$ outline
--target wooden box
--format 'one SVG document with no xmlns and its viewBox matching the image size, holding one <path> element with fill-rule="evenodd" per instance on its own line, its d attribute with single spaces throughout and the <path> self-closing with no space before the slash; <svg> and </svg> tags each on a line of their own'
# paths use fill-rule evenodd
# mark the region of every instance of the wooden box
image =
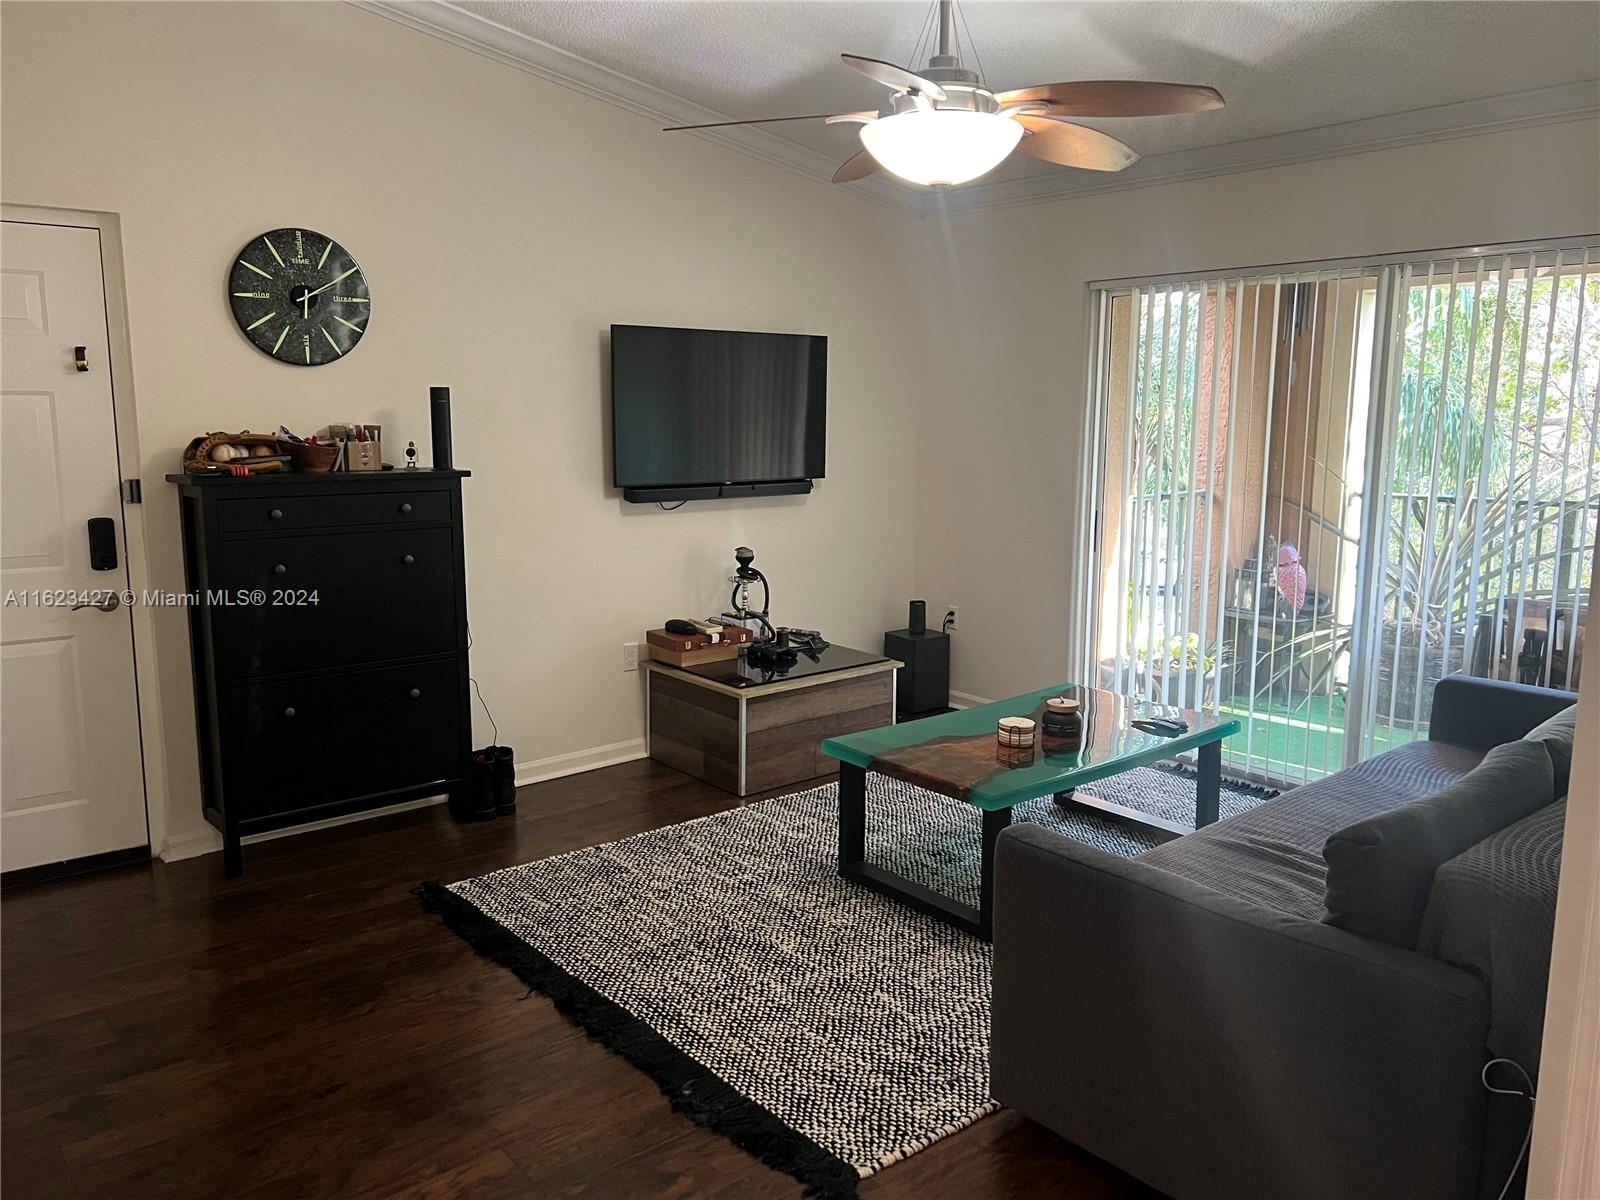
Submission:
<svg viewBox="0 0 1600 1200">
<path fill-rule="evenodd" d="M 698 645 L 686 650 L 666 648 L 647 640 L 646 648 L 651 659 L 680 667 L 686 667 L 738 658 L 740 648 L 739 644 L 728 642 L 713 644 L 703 641 Z"/>
<path fill-rule="evenodd" d="M 705 634 L 680 634 L 661 629 L 648 630 L 645 637 L 649 658 L 682 667 L 732 659 L 738 656 L 739 646 L 752 640 L 752 634 L 748 629 L 732 626 L 723 628 L 721 640 L 715 643 Z"/>
</svg>

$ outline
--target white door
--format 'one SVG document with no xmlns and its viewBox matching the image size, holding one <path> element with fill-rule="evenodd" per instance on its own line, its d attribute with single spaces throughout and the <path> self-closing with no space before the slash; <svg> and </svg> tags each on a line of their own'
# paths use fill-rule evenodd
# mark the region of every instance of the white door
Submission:
<svg viewBox="0 0 1600 1200">
<path fill-rule="evenodd" d="M 130 611 L 118 596 L 128 585 L 99 232 L 95 229 L 5 221 L 0 239 L 0 597 L 0 869 L 8 871 L 137 847 L 148 843 Z M 106 516 L 115 522 L 116 569 L 92 570 L 87 521 Z M 83 347 L 87 370 L 78 370 L 75 348 Z M 71 604 L 87 599 L 103 602 L 73 610 Z"/>
</svg>

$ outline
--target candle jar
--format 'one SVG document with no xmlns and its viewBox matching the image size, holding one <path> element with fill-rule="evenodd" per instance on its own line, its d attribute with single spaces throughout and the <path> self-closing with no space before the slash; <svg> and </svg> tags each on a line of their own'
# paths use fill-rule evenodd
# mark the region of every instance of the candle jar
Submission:
<svg viewBox="0 0 1600 1200">
<path fill-rule="evenodd" d="M 1046 701 L 1043 717 L 1043 724 L 1046 735 L 1066 742 L 1072 749 L 1082 744 L 1083 720 L 1079 702 L 1069 697 L 1055 697 Z"/>
</svg>

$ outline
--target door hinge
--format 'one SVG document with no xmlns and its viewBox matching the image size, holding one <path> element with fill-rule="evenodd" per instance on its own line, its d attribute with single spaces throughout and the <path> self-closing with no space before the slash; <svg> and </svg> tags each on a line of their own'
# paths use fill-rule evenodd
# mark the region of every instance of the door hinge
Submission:
<svg viewBox="0 0 1600 1200">
<path fill-rule="evenodd" d="M 142 481 L 138 478 L 129 478 L 124 481 L 126 502 L 130 504 L 137 504 L 142 503 Z"/>
</svg>

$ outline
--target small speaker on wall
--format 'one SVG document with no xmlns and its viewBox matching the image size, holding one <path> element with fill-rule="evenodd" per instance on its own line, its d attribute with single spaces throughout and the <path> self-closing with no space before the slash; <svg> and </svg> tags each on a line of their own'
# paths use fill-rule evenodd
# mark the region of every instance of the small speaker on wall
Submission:
<svg viewBox="0 0 1600 1200">
<path fill-rule="evenodd" d="M 911 600 L 909 608 L 908 631 L 914 635 L 920 635 L 926 633 L 926 602 L 922 600 Z"/>
<path fill-rule="evenodd" d="M 433 455 L 433 467 L 437 470 L 449 470 L 453 467 L 452 454 L 450 405 L 450 388 L 442 386 L 432 386 L 430 390 L 430 408 Z"/>
</svg>

